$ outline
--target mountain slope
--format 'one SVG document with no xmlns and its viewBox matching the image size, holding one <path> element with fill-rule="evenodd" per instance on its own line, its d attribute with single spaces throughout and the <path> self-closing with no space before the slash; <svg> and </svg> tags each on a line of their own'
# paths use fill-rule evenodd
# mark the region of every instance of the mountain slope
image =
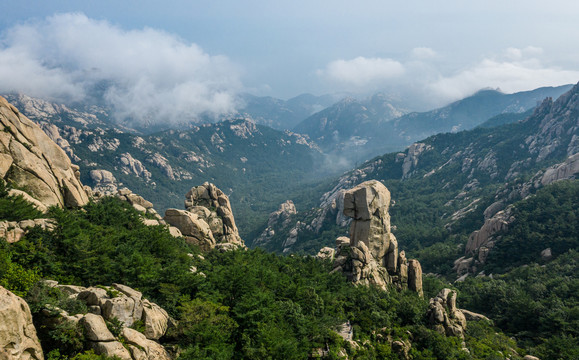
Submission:
<svg viewBox="0 0 579 360">
<path fill-rule="evenodd" d="M 306 134 L 320 145 L 326 152 L 348 152 L 365 143 L 370 138 L 373 131 L 386 122 L 403 115 L 406 111 L 396 107 L 388 96 L 379 93 L 369 98 L 361 101 L 351 98 L 345 98 L 332 106 L 317 113 L 304 120 L 293 128 L 295 132 Z"/>
<path fill-rule="evenodd" d="M 279 131 L 244 120 L 232 120 L 180 130 L 172 130 L 146 135 L 117 126 L 110 119 L 104 109 L 96 107 L 74 108 L 24 96 L 12 96 L 23 108 L 22 112 L 38 123 L 51 139 L 61 146 L 67 154 L 81 169 L 81 180 L 86 184 L 104 189 L 126 186 L 153 202 L 158 210 L 163 211 L 167 208 L 181 208 L 184 194 L 192 187 L 210 181 L 229 194 L 243 236 L 267 220 L 267 214 L 285 199 L 287 192 L 300 189 L 302 183 L 318 175 L 322 156 L 318 148 L 302 135 Z"/>
<path fill-rule="evenodd" d="M 347 233 L 344 226 L 348 223 L 341 213 L 341 198 L 343 191 L 369 179 L 382 180 L 392 193 L 397 205 L 392 207 L 392 223 L 397 226 L 396 236 L 401 244 L 410 249 L 418 249 L 443 240 L 452 234 L 469 234 L 480 227 L 484 220 L 483 211 L 493 203 L 499 203 L 492 210 L 496 213 L 508 203 L 527 195 L 539 187 L 562 177 L 572 176 L 578 169 L 566 171 L 545 170 L 551 166 L 562 162 L 579 151 L 579 85 L 575 87 L 555 101 L 547 99 L 523 122 L 490 128 L 482 128 L 456 133 L 439 134 L 414 144 L 401 153 L 390 153 L 369 161 L 356 170 L 346 174 L 332 184 L 333 188 L 323 195 L 317 208 L 294 217 L 294 225 L 298 221 L 304 225 L 289 227 L 288 231 L 295 229 L 291 247 L 287 248 L 287 232 L 270 239 L 263 244 L 266 248 L 279 251 L 316 251 L 323 246 L 332 245 L 336 235 Z"/>
</svg>

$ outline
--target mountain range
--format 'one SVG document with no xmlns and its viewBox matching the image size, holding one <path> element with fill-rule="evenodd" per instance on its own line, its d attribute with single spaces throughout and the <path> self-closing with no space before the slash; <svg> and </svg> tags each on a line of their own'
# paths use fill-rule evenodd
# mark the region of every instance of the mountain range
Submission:
<svg viewBox="0 0 579 360">
<path fill-rule="evenodd" d="M 398 108 L 390 98 L 383 94 L 377 94 L 363 101 L 347 98 L 315 114 L 304 120 L 294 128 L 295 132 L 306 134 L 327 153 L 346 158 L 352 163 L 360 163 L 374 156 L 393 151 L 399 151 L 414 142 L 434 134 L 472 129 L 492 117 L 500 114 L 513 113 L 523 113 L 533 108 L 546 97 L 556 98 L 570 89 L 571 85 L 555 87 L 547 87 L 511 94 L 505 94 L 497 90 L 481 90 L 473 95 L 438 109 L 424 112 L 411 112 Z"/>
<path fill-rule="evenodd" d="M 146 134 L 113 124 L 105 109 L 92 106 L 69 107 L 23 96 L 14 97 L 24 111 L 0 98 L 1 137 L 0 240 L 0 357 L 43 359 L 94 359 L 115 356 L 126 359 L 220 358 L 487 359 L 575 359 L 579 354 L 577 324 L 579 182 L 579 84 L 555 99 L 547 97 L 532 112 L 501 113 L 487 120 L 473 121 L 471 130 L 440 133 L 410 144 L 405 150 L 383 154 L 338 177 L 321 178 L 331 153 L 305 135 L 279 131 L 241 119 Z M 121 187 L 125 185 L 159 205 L 185 193 L 185 210 L 171 209 L 163 219 L 145 198 Z M 244 248 L 232 214 L 242 213 L 245 237 L 252 246 L 294 255 L 284 256 Z M 267 217 L 266 209 L 280 207 Z M 26 119 L 25 110 L 38 124 Z M 221 190 L 206 180 L 220 183 Z"/>
<path fill-rule="evenodd" d="M 456 133 L 438 134 L 414 143 L 402 152 L 395 152 L 376 157 L 328 184 L 316 207 L 291 216 L 293 220 L 280 224 L 269 224 L 276 234 L 271 237 L 263 235 L 257 241 L 259 245 L 275 251 L 292 252 L 300 251 L 313 252 L 321 247 L 332 244 L 336 236 L 345 235 L 348 221 L 342 214 L 343 191 L 367 179 L 376 179 L 384 182 L 389 189 L 394 189 L 396 205 L 392 209 L 392 221 L 397 227 L 396 234 L 411 252 L 459 234 L 466 236 L 483 225 L 485 215 L 490 216 L 545 185 L 562 178 L 574 178 L 579 170 L 574 158 L 579 151 L 579 124 L 576 117 L 579 112 L 579 86 L 575 86 L 556 100 L 547 98 L 527 117 L 519 122 L 497 126 L 490 125 Z"/>
</svg>

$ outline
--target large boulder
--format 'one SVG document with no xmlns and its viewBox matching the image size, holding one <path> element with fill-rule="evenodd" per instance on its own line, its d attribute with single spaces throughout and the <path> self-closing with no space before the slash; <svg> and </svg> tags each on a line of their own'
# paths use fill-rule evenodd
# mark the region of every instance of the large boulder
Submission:
<svg viewBox="0 0 579 360">
<path fill-rule="evenodd" d="M 421 266 L 419 261 L 414 259 L 408 260 L 408 288 L 413 291 L 417 292 L 421 296 L 423 295 L 422 282 L 422 271 Z"/>
<path fill-rule="evenodd" d="M 216 243 L 213 233 L 210 227 L 205 220 L 201 219 L 195 214 L 188 211 L 175 209 L 167 209 L 165 213 L 164 219 L 166 222 L 179 230 L 188 242 L 199 246 L 202 250 L 206 251 L 215 247 Z"/>
<path fill-rule="evenodd" d="M 100 341 L 105 342 L 114 341 L 115 339 L 114 335 L 110 332 L 106 325 L 105 321 L 102 316 L 89 313 L 83 317 L 80 321 L 83 327 L 85 335 L 88 340 L 93 341 L 99 342 Z"/>
<path fill-rule="evenodd" d="M 0 359 L 21 359 L 25 360 L 32 359 L 43 359 L 43 352 L 39 342 L 33 322 L 29 307 L 25 301 L 11 292 L 0 286 Z"/>
<path fill-rule="evenodd" d="M 72 165 L 68 156 L 60 147 L 45 134 L 41 128 L 22 114 L 2 97 L 0 97 L 0 175 L 4 180 L 26 188 L 29 195 L 47 206 L 72 207 L 82 206 L 88 202 L 88 195 L 79 179 L 80 175 L 78 166 Z"/>
<path fill-rule="evenodd" d="M 90 345 L 96 354 L 105 356 L 108 358 L 112 358 L 124 360 L 133 360 L 129 351 L 125 348 L 121 342 L 117 341 L 112 341 L 108 342 L 98 342 L 90 343 Z"/>
<path fill-rule="evenodd" d="M 386 289 L 390 283 L 400 288 L 408 288 L 422 295 L 422 272 L 418 260 L 407 261 L 403 252 L 399 254 L 397 238 L 391 232 L 390 217 L 388 211 L 391 199 L 389 190 L 380 181 L 372 180 L 363 183 L 345 192 L 343 198 L 344 214 L 352 219 L 350 230 L 350 239 L 342 237 L 337 239 L 337 248 L 334 266 L 334 270 L 344 272 L 352 282 L 362 284 L 373 285 Z"/>
<path fill-rule="evenodd" d="M 147 359 L 164 360 L 170 360 L 171 358 L 163 346 L 156 342 L 148 339 L 141 333 L 133 329 L 124 327 L 122 330 L 122 334 L 127 344 L 134 359 L 143 360 Z"/>
<path fill-rule="evenodd" d="M 169 321 L 169 316 L 167 312 L 155 303 L 152 303 L 147 300 L 143 300 L 143 305 L 142 320 L 145 327 L 144 334 L 148 339 L 157 340 L 167 332 Z"/>
</svg>

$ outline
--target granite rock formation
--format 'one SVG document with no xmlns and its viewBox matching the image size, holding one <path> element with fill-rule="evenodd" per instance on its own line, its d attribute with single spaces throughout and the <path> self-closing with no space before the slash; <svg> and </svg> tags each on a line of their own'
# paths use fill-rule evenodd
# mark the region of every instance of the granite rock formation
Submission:
<svg viewBox="0 0 579 360">
<path fill-rule="evenodd" d="M 32 316 L 29 308 L 25 301 L 11 292 L 0 286 L 0 359 L 14 359 L 37 360 L 44 359 L 43 352 L 38 339 L 35 328 L 32 321 Z"/>
<path fill-rule="evenodd" d="M 14 221 L 0 221 L 0 237 L 5 239 L 9 243 L 14 243 L 19 241 L 26 233 L 28 229 L 33 227 L 38 226 L 44 230 L 53 230 L 55 226 L 53 219 L 36 219 L 32 220 L 23 220 L 18 222 Z"/>
<path fill-rule="evenodd" d="M 430 324 L 433 329 L 446 336 L 456 336 L 464 339 L 464 332 L 467 326 L 466 318 L 462 311 L 456 307 L 456 299 L 457 295 L 456 291 L 448 289 L 442 289 L 435 298 L 431 298 L 427 315 Z"/>
<path fill-rule="evenodd" d="M 48 307 L 42 311 L 41 323 L 43 327 L 49 330 L 53 327 L 63 322 L 70 322 L 82 326 L 87 342 L 87 346 L 94 350 L 96 354 L 130 360 L 151 360 L 156 359 L 167 360 L 171 359 L 170 354 L 156 341 L 164 335 L 173 321 L 164 309 L 142 297 L 142 293 L 122 284 L 114 284 L 110 287 L 85 287 L 69 285 L 60 285 L 55 281 L 46 281 L 49 286 L 56 288 L 65 293 L 71 298 L 83 301 L 89 307 L 89 313 L 71 316 L 63 310 L 52 307 Z M 105 323 L 114 319 L 118 319 L 122 325 L 121 334 L 124 339 L 126 346 L 110 332 Z M 141 322 L 144 328 L 143 334 L 129 327 L 137 322 Z"/>
<path fill-rule="evenodd" d="M 278 209 L 269 215 L 267 227 L 253 243 L 254 246 L 264 245 L 270 242 L 275 235 L 287 231 L 292 225 L 292 217 L 298 213 L 292 200 L 288 200 L 280 205 Z M 285 243 L 291 243 L 292 233 L 291 229 L 288 237 L 285 241 Z M 294 234 L 297 238 L 297 229 Z"/>
<path fill-rule="evenodd" d="M 352 282 L 359 284 L 373 285 L 386 289 L 390 283 L 400 288 L 408 288 L 422 295 L 422 271 L 418 260 L 406 260 L 404 252 L 399 254 L 397 240 L 391 232 L 390 217 L 388 211 L 391 199 L 388 189 L 380 181 L 372 180 L 363 183 L 344 193 L 344 214 L 353 219 L 350 229 L 350 239 L 342 237 L 337 239 L 337 250 L 334 270 L 344 272 Z"/>
<path fill-rule="evenodd" d="M 186 210 L 172 209 L 168 209 L 165 214 L 164 220 L 169 224 L 179 229 L 187 241 L 199 246 L 204 250 L 209 250 L 216 247 L 225 250 L 241 247 L 245 247 L 243 240 L 240 237 L 235 222 L 229 199 L 224 193 L 213 184 L 207 182 L 200 186 L 194 187 L 186 194 L 185 206 Z"/>
<path fill-rule="evenodd" d="M 92 188 L 93 194 L 97 194 L 105 196 L 114 196 L 118 191 L 118 183 L 116 179 L 113 174 L 109 171 L 101 169 L 90 170 L 89 175 L 93 185 Z"/>
<path fill-rule="evenodd" d="M 82 206 L 88 202 L 88 196 L 79 179 L 80 175 L 78 166 L 72 164 L 66 153 L 44 133 L 42 129 L 22 114 L 2 97 L 0 99 L 0 177 L 9 182 L 28 189 L 28 194 L 46 206 L 75 207 Z"/>
</svg>

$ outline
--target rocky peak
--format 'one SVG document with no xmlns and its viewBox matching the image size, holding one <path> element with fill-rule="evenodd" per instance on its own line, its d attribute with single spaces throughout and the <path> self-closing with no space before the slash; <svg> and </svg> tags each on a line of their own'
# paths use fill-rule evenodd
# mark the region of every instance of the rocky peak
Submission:
<svg viewBox="0 0 579 360">
<path fill-rule="evenodd" d="M 386 289 L 388 284 L 392 284 L 400 288 L 408 288 L 422 295 L 422 272 L 420 264 L 417 260 L 406 260 L 404 252 L 399 253 L 397 240 L 391 232 L 390 217 L 388 211 L 391 199 L 389 190 L 381 183 L 375 180 L 369 180 L 345 192 L 344 197 L 344 215 L 353 218 L 350 229 L 350 239 L 339 237 L 337 243 L 338 253 L 335 263 L 335 270 L 344 272 L 352 282 L 376 286 Z"/>
<path fill-rule="evenodd" d="M 200 186 L 194 187 L 186 194 L 185 206 L 186 210 L 168 209 L 165 214 L 165 221 L 170 224 L 178 228 L 187 240 L 194 244 L 199 245 L 202 249 L 207 250 L 217 247 L 225 250 L 240 247 L 245 247 L 243 240 L 240 237 L 236 226 L 228 196 L 213 184 L 207 182 Z"/>
<path fill-rule="evenodd" d="M 538 125 L 538 131 L 524 140 L 529 147 L 529 151 L 537 156 L 536 161 L 538 162 L 543 160 L 553 153 L 561 152 L 565 151 L 567 157 L 576 153 L 579 148 L 577 141 L 577 134 L 579 130 L 579 83 L 568 92 L 562 95 L 554 102 L 551 98 L 547 98 L 535 111 L 532 116 L 524 121 L 532 125 Z M 566 147 L 563 151 L 562 147 Z"/>
<path fill-rule="evenodd" d="M 49 206 L 71 207 L 82 206 L 88 202 L 88 196 L 79 179 L 80 175 L 78 166 L 72 164 L 65 152 L 44 133 L 40 127 L 23 115 L 13 106 L 0 96 L 0 176 L 8 182 L 27 189 L 30 196 Z"/>
</svg>

